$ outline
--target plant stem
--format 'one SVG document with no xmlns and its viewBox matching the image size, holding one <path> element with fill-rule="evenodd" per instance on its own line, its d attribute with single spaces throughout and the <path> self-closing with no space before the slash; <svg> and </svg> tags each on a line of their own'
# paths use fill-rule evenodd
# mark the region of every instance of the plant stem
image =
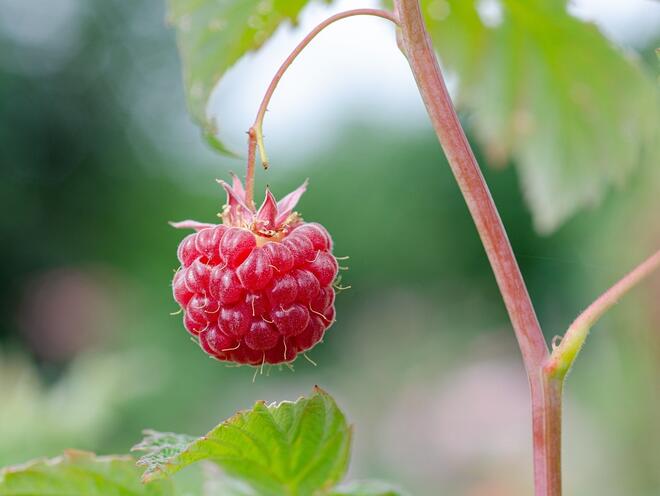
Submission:
<svg viewBox="0 0 660 496">
<path fill-rule="evenodd" d="M 378 9 L 363 8 L 340 12 L 326 19 L 309 32 L 305 37 L 294 49 L 281 65 L 270 83 L 259 107 L 255 120 L 248 133 L 248 157 L 246 175 L 246 198 L 249 207 L 254 209 L 254 203 L 253 199 L 254 187 L 255 149 L 258 148 L 261 161 L 264 168 L 268 168 L 269 163 L 263 140 L 263 122 L 269 102 L 280 80 L 288 68 L 307 45 L 322 31 L 327 27 L 337 21 L 350 17 L 363 15 L 379 17 L 398 23 L 396 17 L 390 12 Z"/>
<path fill-rule="evenodd" d="M 245 183 L 246 193 L 245 198 L 247 206 L 254 212 L 256 212 L 256 207 L 254 201 L 254 186 L 255 166 L 256 134 L 254 129 L 252 126 L 248 132 L 248 152 Z"/>
<path fill-rule="evenodd" d="M 576 318 L 569 328 L 558 346 L 553 351 L 545 367 L 546 373 L 550 376 L 561 379 L 565 377 L 584 343 L 591 328 L 604 314 L 608 310 L 617 303 L 620 298 L 655 270 L 660 269 L 660 250 L 658 250 L 610 288 L 597 299 L 583 312 Z"/>
<path fill-rule="evenodd" d="M 543 366 L 549 356 L 548 349 L 516 260 L 500 217 L 456 113 L 445 85 L 443 77 L 422 17 L 418 0 L 394 0 L 400 27 L 400 45 L 408 59 L 433 126 L 474 221 L 491 265 L 516 335 L 530 383 L 534 448 L 535 492 L 537 496 L 559 496 L 561 492 L 560 459 L 561 385 L 546 381 L 543 371 Z"/>
<path fill-rule="evenodd" d="M 538 368 L 548 356 L 548 350 L 524 282 L 504 228 L 488 188 L 454 109 L 422 19 L 417 0 L 397 0 L 404 48 L 437 135 L 473 218 L 494 272 L 521 346 L 525 363 L 529 372 L 538 373 Z"/>
<path fill-rule="evenodd" d="M 543 374 L 544 395 L 543 393 L 544 407 L 545 445 L 542 453 L 547 454 L 542 461 L 545 465 L 545 469 L 542 474 L 546 481 L 535 481 L 536 493 L 561 496 L 562 488 L 561 447 L 562 413 L 563 380 Z"/>
</svg>

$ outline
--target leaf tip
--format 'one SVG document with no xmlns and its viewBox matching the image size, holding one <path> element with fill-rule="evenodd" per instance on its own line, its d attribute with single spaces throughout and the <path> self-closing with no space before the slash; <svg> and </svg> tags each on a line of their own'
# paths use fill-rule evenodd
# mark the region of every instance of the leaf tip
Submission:
<svg viewBox="0 0 660 496">
<path fill-rule="evenodd" d="M 328 393 L 318 385 L 314 385 L 312 390 L 313 394 L 329 395 L 328 394 Z"/>
</svg>

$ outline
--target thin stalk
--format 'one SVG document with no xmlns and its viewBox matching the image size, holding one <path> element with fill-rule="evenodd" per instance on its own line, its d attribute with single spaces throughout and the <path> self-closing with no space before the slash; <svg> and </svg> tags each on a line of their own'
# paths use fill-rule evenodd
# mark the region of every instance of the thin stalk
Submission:
<svg viewBox="0 0 660 496">
<path fill-rule="evenodd" d="M 249 206 L 254 209 L 254 189 L 255 149 L 259 151 L 260 159 L 264 168 L 268 169 L 269 161 L 266 152 L 263 137 L 263 121 L 271 98 L 281 78 L 292 63 L 308 44 L 322 31 L 327 27 L 337 21 L 350 17 L 364 15 L 384 18 L 397 24 L 397 18 L 390 12 L 378 9 L 363 8 L 350 10 L 338 13 L 326 19 L 309 32 L 284 61 L 276 73 L 266 91 L 258 110 L 255 120 L 248 133 L 248 158 L 246 172 L 246 198 Z"/>
<path fill-rule="evenodd" d="M 654 271 L 660 268 L 660 250 L 658 250 L 610 288 L 597 299 L 583 312 L 577 317 L 568 329 L 560 343 L 553 351 L 545 368 L 548 375 L 562 379 L 565 377 L 582 347 L 592 326 L 629 291 Z"/>
<path fill-rule="evenodd" d="M 537 496 L 559 496 L 561 492 L 561 479 L 558 471 L 560 463 L 560 423 L 561 401 L 555 383 L 546 383 L 542 366 L 550 355 L 522 276 L 500 217 L 451 101 L 421 13 L 418 0 L 394 0 L 400 27 L 399 39 L 401 47 L 407 57 L 435 131 L 472 216 L 491 265 L 516 335 L 530 383 L 534 448 L 535 491 Z"/>
<path fill-rule="evenodd" d="M 256 143 L 256 134 L 254 129 L 252 126 L 248 132 L 248 152 L 245 183 L 246 193 L 246 204 L 252 211 L 256 211 L 256 207 L 254 201 L 254 187 L 255 165 Z"/>
</svg>

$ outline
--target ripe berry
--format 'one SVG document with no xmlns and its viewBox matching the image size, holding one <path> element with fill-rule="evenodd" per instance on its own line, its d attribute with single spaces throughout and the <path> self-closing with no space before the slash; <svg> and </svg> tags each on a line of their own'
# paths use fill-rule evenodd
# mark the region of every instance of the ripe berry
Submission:
<svg viewBox="0 0 660 496">
<path fill-rule="evenodd" d="M 297 355 L 315 346 L 333 322 L 335 293 L 333 285 L 339 267 L 332 253 L 332 240 L 324 227 L 316 223 L 305 223 L 293 209 L 306 188 L 306 183 L 277 203 L 268 189 L 263 205 L 256 212 L 247 206 L 244 188 L 235 176 L 232 186 L 220 181 L 229 198 L 222 214 L 222 224 L 215 225 L 188 221 L 172 224 L 176 227 L 191 228 L 197 231 L 181 240 L 177 254 L 181 267 L 173 278 L 173 296 L 184 312 L 184 328 L 197 338 L 202 349 L 208 354 L 220 360 L 252 365 L 275 364 L 293 361 Z"/>
</svg>

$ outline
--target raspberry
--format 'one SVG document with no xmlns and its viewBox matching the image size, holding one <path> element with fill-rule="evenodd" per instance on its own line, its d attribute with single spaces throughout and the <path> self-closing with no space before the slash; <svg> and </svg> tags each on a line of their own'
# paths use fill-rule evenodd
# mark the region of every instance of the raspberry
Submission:
<svg viewBox="0 0 660 496">
<path fill-rule="evenodd" d="M 196 231 L 182 239 L 177 254 L 181 267 L 174 276 L 172 285 L 174 298 L 184 311 L 183 323 L 187 331 L 195 337 L 204 351 L 219 360 L 251 365 L 276 364 L 293 361 L 298 354 L 310 349 L 323 339 L 325 331 L 333 324 L 335 293 L 333 283 L 337 275 L 338 265 L 332 253 L 332 240 L 325 228 L 318 223 L 306 223 L 293 210 L 306 188 L 306 183 L 277 203 L 268 189 L 263 205 L 255 212 L 247 206 L 243 185 L 235 176 L 232 185 L 219 181 L 228 194 L 228 201 L 222 213 L 222 223 L 218 225 L 188 221 L 172 224 L 179 228 L 190 228 Z"/>
</svg>

